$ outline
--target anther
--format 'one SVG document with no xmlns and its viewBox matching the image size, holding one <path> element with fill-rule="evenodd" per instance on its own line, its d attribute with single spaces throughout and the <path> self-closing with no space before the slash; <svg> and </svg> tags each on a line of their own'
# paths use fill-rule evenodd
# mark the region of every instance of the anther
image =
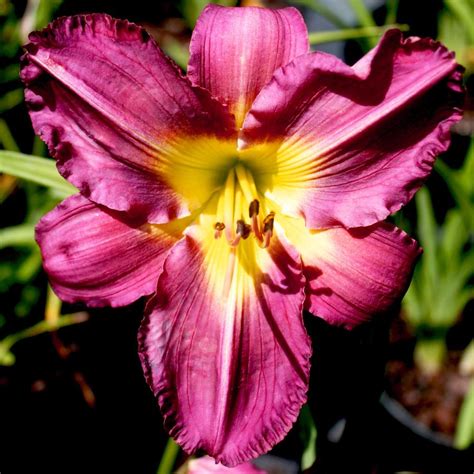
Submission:
<svg viewBox="0 0 474 474">
<path fill-rule="evenodd" d="M 259 201 L 255 199 L 255 200 L 252 201 L 249 206 L 249 217 L 251 218 L 259 214 L 259 210 L 260 204 L 259 206 Z"/>
<path fill-rule="evenodd" d="M 275 213 L 272 211 L 266 216 L 263 222 L 264 226 L 263 231 L 264 233 L 271 232 L 273 231 L 274 219 Z"/>
<path fill-rule="evenodd" d="M 263 222 L 263 242 L 259 245 L 263 248 L 267 248 L 270 244 L 270 241 L 273 234 L 273 229 L 275 212 L 270 212 L 265 218 Z"/>
<path fill-rule="evenodd" d="M 216 222 L 214 226 L 215 231 L 214 236 L 215 239 L 221 238 L 222 232 L 225 228 L 225 224 L 220 222 Z"/>
<path fill-rule="evenodd" d="M 258 240 L 262 239 L 259 222 L 258 216 L 260 208 L 259 200 L 255 199 L 250 203 L 249 208 L 249 216 L 251 220 L 251 228 Z"/>
<path fill-rule="evenodd" d="M 250 234 L 251 230 L 251 226 L 247 224 L 242 220 L 238 220 L 237 222 L 236 233 L 241 236 L 244 240 L 248 238 Z"/>
</svg>

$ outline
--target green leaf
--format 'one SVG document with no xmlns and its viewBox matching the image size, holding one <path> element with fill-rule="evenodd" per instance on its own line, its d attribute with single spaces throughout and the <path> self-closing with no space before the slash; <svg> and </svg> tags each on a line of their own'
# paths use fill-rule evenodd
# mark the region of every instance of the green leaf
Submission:
<svg viewBox="0 0 474 474">
<path fill-rule="evenodd" d="M 472 291 L 465 289 L 469 279 L 474 273 L 474 254 L 471 254 L 463 263 L 458 270 L 450 274 L 443 274 L 443 278 L 439 286 L 443 290 L 438 292 L 435 298 L 436 302 L 433 306 L 431 323 L 437 326 L 443 326 L 448 327 L 452 325 L 461 314 L 466 305 L 472 297 Z"/>
<path fill-rule="evenodd" d="M 386 4 L 387 12 L 385 20 L 385 24 L 391 24 L 396 22 L 399 4 L 399 0 L 387 0 Z"/>
<path fill-rule="evenodd" d="M 29 246 L 34 245 L 34 225 L 30 224 L 20 224 L 22 225 L 8 227 L 0 229 L 0 249 L 2 248 L 16 246 Z"/>
<path fill-rule="evenodd" d="M 16 281 L 20 283 L 24 284 L 31 280 L 34 276 L 39 270 L 42 263 L 41 254 L 38 247 L 34 246 L 29 256 L 21 262 L 15 273 Z"/>
<path fill-rule="evenodd" d="M 438 23 L 438 39 L 451 50 L 455 51 L 457 60 L 469 69 L 468 53 L 469 47 L 469 38 L 468 34 L 463 26 L 459 21 L 456 15 L 455 16 L 451 10 L 445 8 L 440 13 Z"/>
<path fill-rule="evenodd" d="M 301 462 L 301 466 L 302 470 L 309 469 L 314 463 L 316 459 L 316 440 L 317 434 L 315 424 L 309 407 L 306 404 L 302 407 L 298 421 L 304 438 L 304 444 L 305 448 L 302 455 Z"/>
<path fill-rule="evenodd" d="M 20 152 L 19 148 L 11 132 L 6 121 L 0 118 L 0 142 L 6 150 Z"/>
<path fill-rule="evenodd" d="M 436 298 L 436 292 L 439 291 L 437 283 L 439 276 L 439 266 L 437 258 L 437 226 L 431 200 L 430 194 L 427 188 L 422 188 L 415 196 L 417 211 L 417 233 L 421 244 L 424 249 L 424 252 L 421 258 L 423 270 L 420 274 L 421 278 L 421 289 L 423 301 L 431 305 L 432 300 Z M 427 310 L 427 317 L 432 312 L 425 308 Z"/>
<path fill-rule="evenodd" d="M 402 300 L 403 314 L 412 328 L 415 328 L 424 322 L 424 316 L 429 310 L 429 308 L 425 307 L 420 297 L 420 293 L 418 289 L 419 277 L 420 272 L 422 269 L 420 268 L 421 262 L 418 262 L 417 267 L 413 278 L 407 292 Z"/>
<path fill-rule="evenodd" d="M 464 399 L 459 415 L 454 440 L 454 444 L 457 449 L 465 449 L 470 446 L 470 444 L 474 442 L 474 378 L 471 382 L 469 390 Z"/>
<path fill-rule="evenodd" d="M 361 26 L 370 28 L 371 27 L 375 27 L 377 26 L 370 11 L 366 7 L 363 0 L 348 0 L 348 1 L 352 8 Z M 369 47 L 373 47 L 376 45 L 376 41 L 372 38 L 367 39 L 367 44 Z"/>
<path fill-rule="evenodd" d="M 0 99 L 0 113 L 2 113 L 13 108 L 23 102 L 23 89 L 15 89 L 8 92 L 3 95 Z"/>
<path fill-rule="evenodd" d="M 445 0 L 446 5 L 458 19 L 458 20 L 464 27 L 469 36 L 470 43 L 474 45 L 474 5 L 472 1 L 454 0 Z"/>
<path fill-rule="evenodd" d="M 4 83 L 9 82 L 15 80 L 17 80 L 19 76 L 19 65 L 17 64 L 11 64 L 13 65 L 6 66 L 2 68 L 0 68 L 0 83 Z"/>
<path fill-rule="evenodd" d="M 181 0 L 180 5 L 180 9 L 183 16 L 186 21 L 192 29 L 195 25 L 198 17 L 207 4 L 212 3 L 221 5 L 226 6 L 234 6 L 237 4 L 237 0 Z"/>
<path fill-rule="evenodd" d="M 40 29 L 44 28 L 51 20 L 56 10 L 60 7 L 64 0 L 40 0 L 38 4 L 37 9 L 35 13 L 35 28 Z"/>
<path fill-rule="evenodd" d="M 175 38 L 170 38 L 165 41 L 163 41 L 160 45 L 166 54 L 170 57 L 185 71 L 189 60 L 189 55 L 190 55 L 188 47 Z"/>
<path fill-rule="evenodd" d="M 471 142 L 462 167 L 458 172 L 459 178 L 465 191 L 470 197 L 473 202 L 474 200 L 474 138 L 471 138 Z"/>
<path fill-rule="evenodd" d="M 474 232 L 474 208 L 469 191 L 464 185 L 463 181 L 458 174 L 442 161 L 439 158 L 436 162 L 435 167 L 436 171 L 442 176 L 448 186 L 450 191 L 463 214 L 466 224 L 470 230 L 471 233 Z M 466 169 L 470 169 L 471 164 L 470 160 Z"/>
<path fill-rule="evenodd" d="M 63 194 L 64 197 L 77 193 L 77 189 L 62 178 L 57 171 L 54 160 L 24 154 L 15 152 L 0 150 L 0 172 L 15 176 L 44 186 L 52 188 Z"/>
<path fill-rule="evenodd" d="M 463 221 L 463 217 L 459 209 L 455 208 L 448 211 L 442 229 L 441 248 L 443 265 L 448 274 L 456 270 L 462 257 L 463 249 L 468 240 L 468 233 Z"/>
</svg>

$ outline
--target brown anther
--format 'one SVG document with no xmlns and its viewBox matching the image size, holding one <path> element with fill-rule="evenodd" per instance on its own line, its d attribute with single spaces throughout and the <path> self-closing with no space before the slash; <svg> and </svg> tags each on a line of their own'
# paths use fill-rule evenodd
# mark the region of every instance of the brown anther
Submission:
<svg viewBox="0 0 474 474">
<path fill-rule="evenodd" d="M 258 215 L 259 213 L 259 201 L 255 199 L 255 200 L 252 201 L 249 206 L 249 216 L 251 219 L 254 215 Z"/>
<path fill-rule="evenodd" d="M 263 233 L 271 232 L 273 231 L 274 219 L 275 213 L 272 211 L 265 217 L 263 222 L 264 226 L 263 229 Z"/>
<path fill-rule="evenodd" d="M 222 232 L 225 228 L 225 226 L 224 224 L 220 222 L 216 222 L 216 223 L 214 226 L 215 231 L 214 233 L 214 237 L 215 239 L 219 239 L 221 237 L 222 233 Z"/>
<path fill-rule="evenodd" d="M 251 226 L 247 224 L 242 220 L 238 220 L 237 222 L 236 233 L 242 237 L 243 239 L 247 239 L 249 237 L 251 230 Z"/>
</svg>

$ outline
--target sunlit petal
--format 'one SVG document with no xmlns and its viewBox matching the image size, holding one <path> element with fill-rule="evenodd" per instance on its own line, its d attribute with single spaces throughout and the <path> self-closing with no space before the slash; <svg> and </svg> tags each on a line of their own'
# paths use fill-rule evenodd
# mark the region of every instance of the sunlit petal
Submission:
<svg viewBox="0 0 474 474">
<path fill-rule="evenodd" d="M 187 223 L 186 219 L 169 224 L 159 225 L 151 225 L 139 220 L 132 220 L 123 214 L 102 208 L 78 194 L 67 199 L 52 211 L 43 217 L 36 228 L 36 237 L 42 252 L 44 265 L 54 290 L 62 300 L 72 303 L 80 301 L 85 302 L 90 306 L 120 306 L 128 304 L 142 296 L 154 293 L 164 260 L 171 247 L 180 237 Z"/>
<path fill-rule="evenodd" d="M 370 225 L 382 220 L 408 202 L 430 172 L 437 155 L 448 148 L 450 125 L 461 118 L 458 107 L 462 104 L 461 74 L 453 54 L 434 41 L 415 38 L 403 40 L 399 31 L 389 31 L 384 37 L 377 48 L 352 68 L 330 55 L 317 53 L 301 56 L 276 73 L 272 81 L 262 90 L 245 121 L 240 142 L 251 154 L 253 148 L 264 147 L 264 153 L 255 153 L 251 163 L 255 178 L 267 196 L 279 203 L 288 215 L 304 217 L 309 228 L 324 228 L 334 226 L 357 227 Z"/>
<path fill-rule="evenodd" d="M 413 272 L 414 265 L 421 251 L 417 243 L 401 230 L 388 223 L 379 223 L 370 227 L 351 229 L 337 228 L 315 231 L 309 231 L 304 225 L 302 219 L 282 218 L 280 220 L 288 237 L 301 254 L 307 283 L 306 290 L 306 309 L 330 323 L 350 329 L 385 313 L 399 301 L 406 291 Z"/>
<path fill-rule="evenodd" d="M 35 131 L 46 141 L 53 156 L 57 159 L 59 171 L 88 198 L 112 209 L 145 216 L 149 222 L 161 223 L 189 214 L 190 210 L 203 204 L 214 191 L 220 168 L 228 157 L 225 153 L 217 155 L 212 152 L 213 144 L 233 138 L 234 119 L 206 91 L 194 87 L 166 57 L 143 29 L 124 20 L 115 20 L 105 15 L 95 14 L 58 19 L 43 31 L 30 35 L 31 42 L 23 59 L 22 78 L 26 85 L 26 98 Z M 201 195 L 195 193 L 192 204 L 183 188 L 174 189 L 173 177 L 176 170 L 189 174 L 189 168 L 200 183 Z M 211 142 L 210 150 L 203 142 Z"/>
<path fill-rule="evenodd" d="M 201 216 L 200 223 L 188 228 L 185 239 L 175 244 L 167 259 L 158 286 L 157 296 L 149 305 L 140 332 L 140 353 L 147 380 L 157 397 L 170 433 L 188 453 L 202 449 L 227 466 L 233 466 L 267 451 L 288 432 L 305 400 L 309 373 L 310 342 L 303 325 L 301 312 L 304 300 L 304 282 L 298 256 L 284 239 L 274 239 L 268 250 L 260 248 L 252 237 L 242 241 L 237 247 L 230 247 L 224 238 L 215 239 L 213 227 L 216 210 Z"/>
</svg>

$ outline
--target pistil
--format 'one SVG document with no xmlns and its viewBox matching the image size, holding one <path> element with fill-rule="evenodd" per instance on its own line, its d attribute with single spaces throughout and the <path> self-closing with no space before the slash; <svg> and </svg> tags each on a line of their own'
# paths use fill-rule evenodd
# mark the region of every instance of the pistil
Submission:
<svg viewBox="0 0 474 474">
<path fill-rule="evenodd" d="M 226 236 L 227 240 L 231 243 L 234 239 L 233 230 L 234 209 L 235 189 L 235 173 L 233 169 L 231 169 L 228 174 L 226 181 L 224 192 L 224 220 Z"/>
</svg>

